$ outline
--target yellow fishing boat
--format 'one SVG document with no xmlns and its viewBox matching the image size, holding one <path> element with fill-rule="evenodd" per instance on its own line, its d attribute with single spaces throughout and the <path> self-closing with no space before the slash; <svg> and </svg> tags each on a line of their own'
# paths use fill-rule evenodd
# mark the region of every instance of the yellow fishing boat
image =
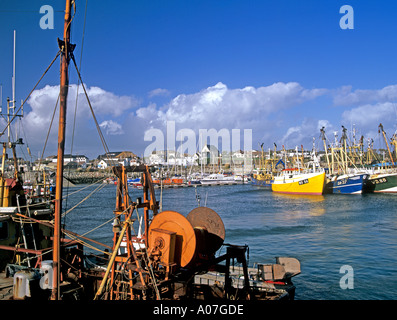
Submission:
<svg viewBox="0 0 397 320">
<path fill-rule="evenodd" d="M 320 195 L 324 193 L 323 192 L 325 183 L 325 172 L 324 170 L 308 172 L 298 168 L 289 168 L 282 170 L 281 174 L 274 178 L 274 182 L 272 184 L 272 192 L 294 194 Z"/>
</svg>

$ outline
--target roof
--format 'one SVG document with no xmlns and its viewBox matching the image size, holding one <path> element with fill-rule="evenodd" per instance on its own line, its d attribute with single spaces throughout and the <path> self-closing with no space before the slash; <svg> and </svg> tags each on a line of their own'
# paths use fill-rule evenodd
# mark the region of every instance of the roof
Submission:
<svg viewBox="0 0 397 320">
<path fill-rule="evenodd" d="M 132 152 L 128 151 L 124 151 L 120 153 L 115 157 L 120 158 L 135 158 L 138 156 Z"/>
<path fill-rule="evenodd" d="M 101 159 L 116 158 L 120 158 L 137 157 L 137 155 L 130 151 L 118 151 L 116 152 L 111 152 L 100 155 L 96 158 L 99 160 Z"/>
</svg>

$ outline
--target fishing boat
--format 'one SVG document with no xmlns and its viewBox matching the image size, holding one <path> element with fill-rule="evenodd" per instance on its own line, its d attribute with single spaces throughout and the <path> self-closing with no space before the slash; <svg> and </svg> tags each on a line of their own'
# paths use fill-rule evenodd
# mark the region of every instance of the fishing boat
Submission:
<svg viewBox="0 0 397 320">
<path fill-rule="evenodd" d="M 52 219 L 53 215 L 53 208 L 48 202 L 52 197 L 48 189 L 45 194 L 29 193 L 25 194 L 20 178 L 5 178 L 1 177 L 0 179 L 2 198 L 1 196 L 0 219 L 0 271 L 4 270 L 7 265 L 7 272 L 10 274 L 20 266 L 32 267 L 44 259 L 50 257 L 51 247 L 52 243 L 51 238 L 52 229 L 47 225 L 36 222 L 39 221 L 48 221 Z M 36 221 L 30 220 L 26 220 L 24 216 L 33 217 Z"/>
<path fill-rule="evenodd" d="M 1 142 L 2 148 L 0 183 L 0 271 L 6 270 L 6 273 L 11 275 L 22 266 L 29 267 L 33 267 L 42 260 L 51 256 L 51 242 L 50 238 L 52 230 L 48 225 L 37 223 L 39 221 L 52 221 L 54 209 L 50 202 L 54 198 L 50 188 L 49 180 L 44 171 L 37 175 L 34 181 L 30 181 L 31 188 L 25 188 L 22 172 L 19 167 L 16 151 L 16 146 L 24 144 L 22 138 L 18 138 L 15 142 L 11 140 L 11 127 L 14 120 L 23 118 L 23 113 L 20 107 L 17 111 L 15 97 L 15 51 L 16 33 L 14 30 L 14 67 L 12 100 L 7 99 L 7 114 L 1 114 L 2 117 L 7 120 L 5 128 L 0 134 L 6 140 Z M 6 164 L 8 157 L 8 150 L 12 151 L 10 170 L 6 170 Z M 25 216 L 34 217 L 34 220 L 25 220 Z M 7 131 L 8 135 L 2 135 Z"/>
<path fill-rule="evenodd" d="M 326 184 L 325 185 L 324 193 L 331 194 L 329 193 L 338 194 L 363 194 L 369 175 L 356 167 L 353 162 L 349 157 L 347 151 L 347 141 L 346 128 L 342 125 L 342 132 L 341 143 L 338 142 L 336 132 L 335 135 L 335 141 L 330 148 L 330 154 L 328 153 L 328 149 L 326 145 L 326 140 L 324 127 L 320 130 L 322 138 L 324 142 L 324 148 L 326 155 L 326 160 L 328 165 L 327 170 Z M 349 164 L 353 166 L 349 168 Z"/>
<path fill-rule="evenodd" d="M 331 175 L 328 179 L 326 184 L 324 193 L 343 194 L 360 194 L 364 192 L 367 181 L 369 175 L 365 173 L 361 174 L 343 174 L 339 175 L 337 174 Z"/>
<path fill-rule="evenodd" d="M 257 186 L 263 187 L 267 189 L 271 189 L 271 186 L 274 180 L 274 176 L 271 174 L 265 171 L 259 169 L 255 169 L 252 174 L 251 181 L 252 185 Z"/>
<path fill-rule="evenodd" d="M 393 172 L 389 173 L 380 171 L 381 172 L 370 174 L 367 182 L 366 189 L 365 187 L 366 192 L 383 193 L 397 193 L 397 172 Z"/>
<path fill-rule="evenodd" d="M 140 178 L 137 178 L 133 179 L 128 179 L 127 181 L 129 186 L 133 187 L 134 188 L 141 188 L 142 186 L 141 180 Z"/>
<path fill-rule="evenodd" d="M 277 174 L 276 167 L 281 163 L 285 169 L 284 162 L 280 159 L 276 159 L 276 144 L 274 144 L 275 148 L 274 147 L 273 158 L 271 155 L 269 149 L 269 156 L 265 159 L 263 148 L 263 144 L 262 142 L 261 147 L 262 152 L 260 166 L 254 170 L 251 177 L 251 181 L 252 185 L 257 186 L 263 187 L 268 190 L 271 190 L 271 186 L 274 180 L 274 176 Z"/>
<path fill-rule="evenodd" d="M 297 167 L 283 169 L 276 177 L 275 175 L 272 185 L 272 192 L 291 194 L 310 195 L 319 195 L 323 194 L 325 181 L 325 170 L 321 168 L 315 153 L 315 149 L 313 149 L 311 162 L 310 160 L 304 168 L 303 159 L 303 145 L 302 148 L 302 156 L 299 158 L 298 149 L 296 146 L 296 158 L 294 161 Z"/>
<path fill-rule="evenodd" d="M 323 194 L 324 189 L 325 177 L 325 171 L 321 170 L 313 172 L 308 172 L 302 169 L 296 168 L 286 168 L 288 169 L 283 169 L 279 175 L 275 177 L 273 182 L 271 186 L 273 192 L 282 193 L 292 194 L 313 195 L 319 195 Z"/>
<path fill-rule="evenodd" d="M 366 192 L 385 193 L 397 193 L 397 170 L 395 166 L 396 163 L 392 153 L 389 146 L 387 137 L 382 124 L 378 125 L 378 132 L 382 134 L 387 147 L 388 153 L 390 158 L 390 162 L 383 161 L 372 165 L 372 169 L 367 171 L 369 173 L 369 177 L 365 188 Z M 396 139 L 396 134 L 394 134 L 390 142 L 396 147 L 397 140 Z"/>
</svg>

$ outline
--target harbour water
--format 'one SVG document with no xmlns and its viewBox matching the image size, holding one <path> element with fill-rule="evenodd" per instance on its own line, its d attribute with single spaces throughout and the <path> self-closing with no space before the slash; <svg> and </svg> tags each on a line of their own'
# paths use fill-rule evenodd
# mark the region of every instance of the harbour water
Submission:
<svg viewBox="0 0 397 320">
<path fill-rule="evenodd" d="M 288 256 L 300 259 L 302 273 L 292 279 L 296 287 L 296 300 L 397 300 L 397 196 L 392 194 L 297 196 L 278 194 L 250 185 L 243 185 L 178 188 L 164 189 L 162 199 L 163 210 L 173 210 L 185 215 L 198 206 L 197 195 L 200 195 L 200 204 L 210 207 L 220 215 L 225 225 L 226 233 L 225 243 L 249 246 L 249 263 L 275 263 L 275 256 Z M 107 184 L 103 189 L 92 195 L 75 210 L 66 215 L 65 228 L 109 245 L 112 241 L 112 227 L 110 223 L 97 227 L 112 220 L 115 203 L 116 186 Z M 90 194 L 95 187 L 90 187 L 72 195 L 63 203 L 67 210 Z M 130 188 L 131 200 L 142 197 L 142 190 Z M 156 198 L 160 201 L 160 190 L 156 189 Z M 70 188 L 67 192 L 72 193 L 77 188 Z M 221 248 L 219 253 L 224 253 Z"/>
</svg>

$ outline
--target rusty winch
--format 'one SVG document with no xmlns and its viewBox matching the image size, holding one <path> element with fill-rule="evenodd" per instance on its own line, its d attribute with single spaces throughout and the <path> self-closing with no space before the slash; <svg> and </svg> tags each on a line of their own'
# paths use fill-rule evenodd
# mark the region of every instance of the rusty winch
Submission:
<svg viewBox="0 0 397 320">
<path fill-rule="evenodd" d="M 221 247 L 225 238 L 225 228 L 222 220 L 218 214 L 212 209 L 205 207 L 199 207 L 192 210 L 186 217 L 179 213 L 174 211 L 164 211 L 156 215 L 150 223 L 148 240 L 149 246 L 149 251 L 153 259 L 164 266 L 169 266 L 173 265 L 183 267 L 187 267 L 193 264 L 200 259 L 205 259 L 214 255 L 217 250 Z"/>
</svg>

